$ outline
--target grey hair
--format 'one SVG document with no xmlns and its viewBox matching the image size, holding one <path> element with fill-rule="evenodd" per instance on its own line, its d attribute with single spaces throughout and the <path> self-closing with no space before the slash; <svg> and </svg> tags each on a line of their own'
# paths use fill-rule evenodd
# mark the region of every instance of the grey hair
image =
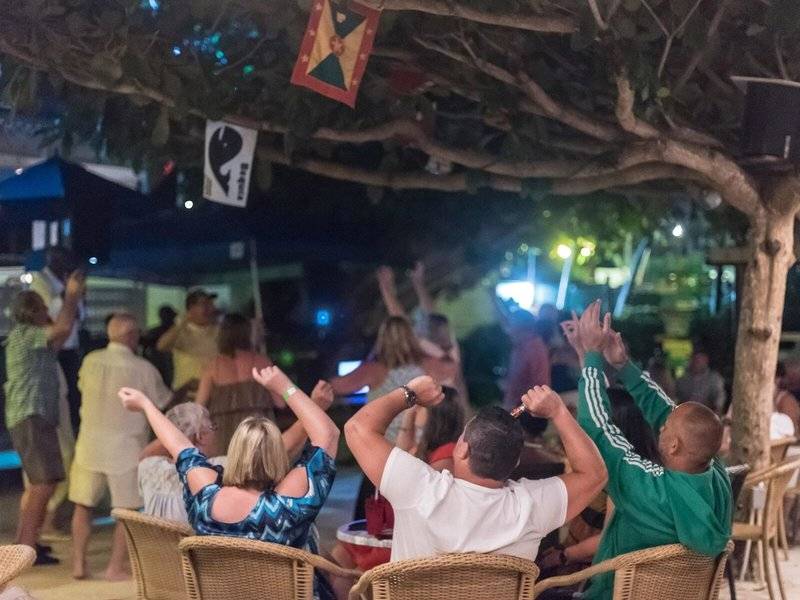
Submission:
<svg viewBox="0 0 800 600">
<path fill-rule="evenodd" d="M 165 416 L 185 435 L 191 440 L 195 441 L 197 437 L 200 433 L 203 425 L 209 423 L 211 419 L 210 414 L 206 407 L 192 402 L 186 402 L 178 405 L 169 410 Z"/>
</svg>

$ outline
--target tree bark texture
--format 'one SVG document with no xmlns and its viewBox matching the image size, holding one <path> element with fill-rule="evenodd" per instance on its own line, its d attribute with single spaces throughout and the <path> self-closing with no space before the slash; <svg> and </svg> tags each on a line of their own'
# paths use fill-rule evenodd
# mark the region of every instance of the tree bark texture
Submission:
<svg viewBox="0 0 800 600">
<path fill-rule="evenodd" d="M 741 305 L 737 337 L 733 389 L 733 425 L 734 459 L 738 463 L 747 463 L 755 470 L 769 465 L 769 424 L 773 406 L 774 381 L 782 326 L 782 319 L 788 270 L 795 262 L 793 235 L 797 199 L 797 180 L 791 185 L 779 185 L 764 192 L 765 210 L 750 216 L 749 248 L 750 258 L 745 269 L 741 290 Z"/>
</svg>

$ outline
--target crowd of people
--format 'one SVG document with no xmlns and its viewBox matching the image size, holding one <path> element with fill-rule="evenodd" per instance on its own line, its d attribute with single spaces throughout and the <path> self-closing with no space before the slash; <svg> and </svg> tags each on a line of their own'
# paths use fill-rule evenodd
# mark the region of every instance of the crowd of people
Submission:
<svg viewBox="0 0 800 600">
<path fill-rule="evenodd" d="M 544 573 L 559 574 L 630 551 L 677 542 L 706 555 L 720 554 L 731 535 L 732 505 L 730 481 L 718 456 L 724 440 L 724 393 L 699 351 L 693 356 L 686 384 L 679 380 L 670 393 L 629 359 L 625 343 L 597 302 L 559 324 L 558 312 L 543 307 L 537 320 L 527 311 L 502 312 L 513 347 L 502 404 L 473 411 L 468 401 L 459 348 L 446 317 L 439 314 L 424 284 L 424 268 L 419 266 L 409 274 L 421 306 L 414 325 L 399 302 L 391 269 L 378 270 L 379 288 L 389 315 L 381 326 L 372 352 L 352 374 L 320 381 L 306 394 L 258 348 L 259 331 L 242 315 L 230 314 L 218 321 L 213 295 L 196 288 L 187 295 L 184 315 L 165 314 L 158 335 L 149 335 L 147 360 L 136 354 L 142 340 L 135 316 L 118 312 L 107 320 L 108 346 L 85 356 L 74 378 L 81 408 L 74 457 L 70 463 L 58 440 L 71 385 L 59 358 L 82 312 L 84 279 L 60 254 L 62 291 L 56 312 L 35 289 L 21 292 L 12 305 L 13 326 L 7 344 L 6 422 L 28 481 L 21 505 L 17 542 L 36 547 L 39 565 L 56 561 L 37 540 L 56 486 L 68 479 L 68 497 L 75 505 L 72 522 L 73 576 L 88 577 L 86 559 L 93 511 L 108 491 L 113 508 L 141 509 L 154 516 L 188 523 L 198 534 L 240 536 L 319 552 L 331 545 L 330 557 L 344 567 L 366 569 L 381 563 L 451 552 L 492 552 L 537 560 Z M 365 476 L 354 507 L 358 517 L 375 501 L 390 507 L 393 524 L 391 551 L 360 552 L 350 546 L 321 540 L 314 523 L 333 485 L 341 432 L 327 412 L 335 399 L 369 386 L 368 401 L 343 425 L 344 441 Z M 112 580 L 130 577 L 123 530 L 117 525 L 105 577 Z M 316 572 L 315 597 L 344 599 L 353 581 Z M 583 597 L 611 598 L 613 574 L 596 576 Z M 282 432 L 274 422 L 274 409 L 289 409 L 297 420 Z M 798 402 L 784 389 L 776 392 L 776 412 L 790 410 Z M 571 393 L 570 372 L 577 371 L 576 394 Z M 171 389 L 164 381 L 165 370 L 172 375 Z M 157 359 L 170 353 L 171 365 Z M 518 419 L 509 410 L 524 407 Z"/>
</svg>

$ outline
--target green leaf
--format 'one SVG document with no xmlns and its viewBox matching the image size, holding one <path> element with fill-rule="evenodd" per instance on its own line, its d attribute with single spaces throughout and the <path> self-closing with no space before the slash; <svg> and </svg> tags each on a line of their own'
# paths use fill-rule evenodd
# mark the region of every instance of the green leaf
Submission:
<svg viewBox="0 0 800 600">
<path fill-rule="evenodd" d="M 170 134 L 169 112 L 166 107 L 162 106 L 151 134 L 151 142 L 154 146 L 159 147 L 166 145 Z"/>
<path fill-rule="evenodd" d="M 96 75 L 112 81 L 117 81 L 122 77 L 123 71 L 120 63 L 112 53 L 101 53 L 95 55 L 90 62 L 92 72 Z"/>
<path fill-rule="evenodd" d="M 800 31 L 800 3 L 796 0 L 773 0 L 772 4 L 768 11 L 766 20 L 768 25 L 775 29 L 778 34 L 791 35 Z"/>
<path fill-rule="evenodd" d="M 614 27 L 621 37 L 625 39 L 632 39 L 636 37 L 637 31 L 637 27 L 635 22 L 633 19 L 626 17 L 621 17 L 615 21 Z"/>
<path fill-rule="evenodd" d="M 163 89 L 167 96 L 177 101 L 181 98 L 183 91 L 182 81 L 179 76 L 170 70 L 165 68 L 162 72 L 162 83 Z"/>
</svg>

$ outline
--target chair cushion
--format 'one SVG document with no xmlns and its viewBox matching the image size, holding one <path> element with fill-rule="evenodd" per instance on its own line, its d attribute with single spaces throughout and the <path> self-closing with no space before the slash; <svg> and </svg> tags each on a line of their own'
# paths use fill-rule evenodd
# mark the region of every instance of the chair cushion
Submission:
<svg viewBox="0 0 800 600">
<path fill-rule="evenodd" d="M 760 538 L 762 534 L 762 527 L 759 525 L 751 524 L 740 522 L 733 522 L 732 539 L 737 540 L 756 540 Z"/>
</svg>

